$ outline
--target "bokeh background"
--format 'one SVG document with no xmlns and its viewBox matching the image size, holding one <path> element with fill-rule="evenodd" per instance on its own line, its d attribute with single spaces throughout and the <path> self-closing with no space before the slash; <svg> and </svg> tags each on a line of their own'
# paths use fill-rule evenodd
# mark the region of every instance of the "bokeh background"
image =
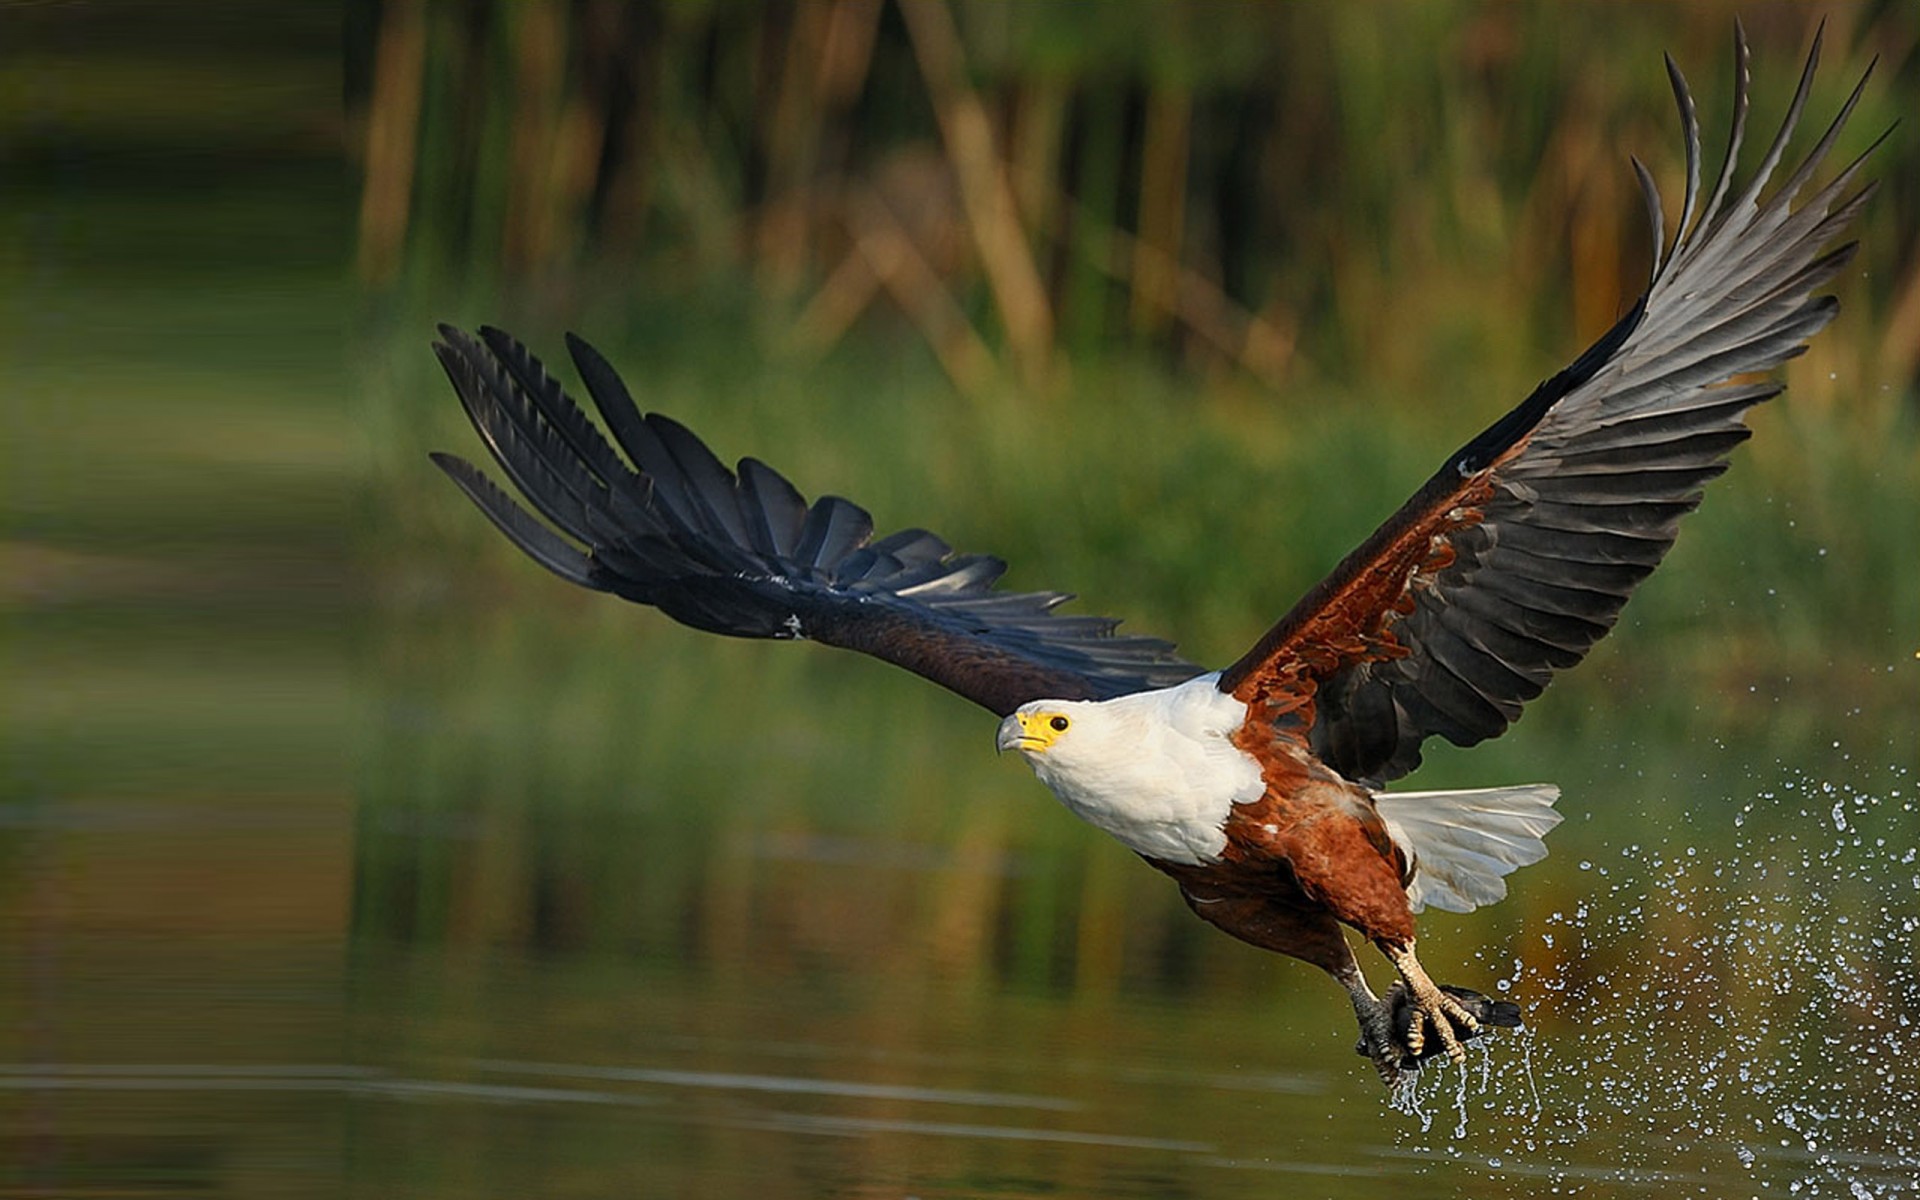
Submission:
<svg viewBox="0 0 1920 1200">
<path fill-rule="evenodd" d="M 1909 121 L 1878 150 L 1859 258 L 1833 285 L 1843 304 L 1616 632 L 1495 744 L 1431 752 L 1418 787 L 1557 780 L 1569 819 L 1500 907 L 1425 922 L 1425 957 L 1444 980 L 1512 991 L 1535 1029 L 1391 1110 L 1352 1044 L 1344 996 L 1310 969 L 1254 952 L 1193 921 L 1165 881 L 1062 811 L 1019 765 L 989 754 L 990 718 L 896 669 L 813 647 L 721 641 L 551 579 L 507 546 L 425 460 L 427 449 L 480 453 L 426 347 L 435 321 L 503 324 L 552 360 L 575 329 L 623 369 L 638 398 L 741 456 L 1013 564 L 1011 586 L 1063 588 L 1210 663 L 1230 660 L 1461 443 L 1602 332 L 1643 284 L 1650 244 L 1629 152 L 1675 196 L 1684 168 L 1662 51 L 1694 82 L 1712 171 L 1724 146 L 1736 11 L 1755 48 L 1750 165 L 1779 121 L 1818 21 L 1828 24 L 1801 145 L 1809 144 L 1874 55 L 1881 64 L 1834 156 L 1845 162 L 1920 101 L 1920 13 L 1911 4 L 1652 4 L 469 3 L 297 6 L 26 3 L 0 6 L 0 345 L 11 380 L 5 432 L 6 794 L 0 797 L 0 1190 L 115 1194 L 947 1196 L 1510 1195 L 1898 1195 L 1920 1154 L 1920 1100 L 1896 1059 L 1917 1052 L 1920 489 L 1920 149 Z"/>
</svg>

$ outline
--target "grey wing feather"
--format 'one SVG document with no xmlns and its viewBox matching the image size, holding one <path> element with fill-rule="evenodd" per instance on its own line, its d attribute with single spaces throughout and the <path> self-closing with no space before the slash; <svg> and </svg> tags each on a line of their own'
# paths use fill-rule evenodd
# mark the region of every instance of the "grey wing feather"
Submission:
<svg viewBox="0 0 1920 1200">
<path fill-rule="evenodd" d="M 1183 681 L 1201 673 L 1157 639 L 1116 635 L 1112 618 L 1053 616 L 1066 594 L 994 591 L 1006 565 L 994 557 L 956 554 L 936 535 L 911 528 L 874 541 L 872 517 L 853 502 L 829 495 L 810 503 L 779 472 L 752 458 L 730 472 L 690 430 L 658 414 L 642 415 L 616 372 L 583 340 L 568 338 L 576 363 L 617 451 L 532 354 L 504 332 L 483 328 L 478 338 L 444 325 L 435 350 L 477 431 L 505 473 L 540 517 L 522 508 L 465 459 L 437 453 L 431 457 L 506 536 L 537 562 L 570 582 L 657 607 L 680 622 L 712 632 L 742 637 L 805 638 L 857 650 L 902 665 L 1002 715 L 1032 698 L 1099 699 Z"/>
<path fill-rule="evenodd" d="M 1686 142 L 1687 190 L 1670 247 L 1656 250 L 1651 284 L 1635 309 L 1578 363 L 1449 460 L 1456 475 L 1485 466 L 1493 490 L 1476 521 L 1450 533 L 1451 562 L 1414 581 L 1411 609 L 1387 625 L 1406 655 L 1355 662 L 1320 682 L 1312 739 L 1316 751 L 1347 776 L 1379 783 L 1412 771 L 1428 735 L 1467 745 L 1501 733 L 1558 670 L 1574 664 L 1611 628 L 1629 595 L 1671 548 L 1680 518 L 1697 506 L 1705 483 L 1726 469 L 1728 452 L 1748 436 L 1744 412 L 1781 391 L 1777 382 L 1728 382 L 1795 357 L 1838 310 L 1834 298 L 1812 295 L 1852 258 L 1853 243 L 1829 250 L 1874 189 L 1872 184 L 1847 197 L 1866 153 L 1809 196 L 1799 199 L 1861 95 L 1864 77 L 1818 142 L 1779 190 L 1762 201 L 1766 180 L 1780 163 L 1807 98 L 1820 49 L 1816 38 L 1787 117 L 1754 176 L 1727 205 L 1747 112 L 1747 49 L 1743 32 L 1736 31 L 1737 81 L 1728 159 L 1697 217 L 1700 151 L 1691 95 L 1678 70 L 1669 66 Z M 1659 195 L 1642 169 L 1650 215 L 1661 230 Z"/>
</svg>

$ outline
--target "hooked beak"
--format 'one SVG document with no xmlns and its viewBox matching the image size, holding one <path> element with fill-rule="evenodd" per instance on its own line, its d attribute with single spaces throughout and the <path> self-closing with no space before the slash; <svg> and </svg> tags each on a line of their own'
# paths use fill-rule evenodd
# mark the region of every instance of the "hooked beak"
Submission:
<svg viewBox="0 0 1920 1200">
<path fill-rule="evenodd" d="M 1004 719 L 999 727 L 996 740 L 996 748 L 999 753 L 1012 749 L 1027 752 L 1044 751 L 1054 740 L 1053 732 L 1042 723 L 1042 718 L 1035 714 L 1015 713 Z"/>
<path fill-rule="evenodd" d="M 1020 748 L 1024 732 L 1018 713 L 1005 718 L 999 725 L 996 740 L 996 753 L 1003 753 L 1008 750 Z"/>
</svg>

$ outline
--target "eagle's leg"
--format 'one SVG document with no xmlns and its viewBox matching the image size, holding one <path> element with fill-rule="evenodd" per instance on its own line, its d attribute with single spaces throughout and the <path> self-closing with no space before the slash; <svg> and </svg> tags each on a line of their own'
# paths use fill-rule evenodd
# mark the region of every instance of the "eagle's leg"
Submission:
<svg viewBox="0 0 1920 1200">
<path fill-rule="evenodd" d="M 1409 1058 L 1419 1058 L 1429 1034 L 1437 1039 L 1449 1057 L 1457 1062 L 1464 1062 L 1465 1051 L 1455 1030 L 1457 1025 L 1464 1036 L 1471 1037 L 1479 1031 L 1479 1023 L 1463 1005 L 1436 985 L 1419 964 L 1410 941 L 1403 945 L 1387 942 L 1380 943 L 1382 949 L 1404 981 L 1413 1011 L 1411 1024 L 1405 1037 Z"/>
<path fill-rule="evenodd" d="M 1357 963 L 1349 954 L 1344 965 L 1329 972 L 1348 990 L 1359 1025 L 1361 1041 L 1358 1049 L 1370 1059 L 1385 1082 L 1391 1085 L 1397 1083 L 1402 1071 L 1402 1052 L 1394 1043 L 1391 1007 L 1377 997 L 1368 984 Z"/>
</svg>

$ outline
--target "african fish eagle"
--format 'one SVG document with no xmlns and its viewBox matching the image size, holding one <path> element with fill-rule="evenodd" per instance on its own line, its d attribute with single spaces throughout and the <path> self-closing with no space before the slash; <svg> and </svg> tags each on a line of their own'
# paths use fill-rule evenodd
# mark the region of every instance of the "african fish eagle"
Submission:
<svg viewBox="0 0 1920 1200">
<path fill-rule="evenodd" d="M 1437 473 L 1240 658 L 1220 671 L 1202 671 L 1160 640 L 1116 634 L 1113 619 L 1053 615 L 1065 594 L 996 592 L 1001 560 L 959 553 L 920 528 L 873 539 L 869 513 L 839 496 L 808 502 L 779 472 L 750 457 L 730 471 L 682 424 L 638 409 L 607 361 L 578 337 L 567 344 L 612 445 L 526 348 L 501 331 L 443 328 L 435 349 L 481 439 L 543 523 L 460 457 L 432 457 L 515 545 L 564 580 L 655 607 L 685 625 L 730 636 L 809 640 L 864 652 L 919 673 L 999 715 L 998 748 L 1019 753 L 1065 806 L 1173 878 L 1195 914 L 1239 939 L 1320 966 L 1349 990 L 1362 1049 L 1388 1080 L 1496 1024 L 1518 1024 L 1516 1006 L 1434 983 L 1415 956 L 1416 916 L 1426 905 L 1462 913 L 1504 897 L 1507 874 L 1542 857 L 1559 790 L 1547 784 L 1450 793 L 1383 790 L 1416 767 L 1429 736 L 1466 746 L 1502 733 L 1557 672 L 1580 662 L 1674 542 L 1677 524 L 1748 432 L 1744 412 L 1782 390 L 1762 373 L 1794 356 L 1836 315 L 1836 299 L 1813 294 L 1851 259 L 1857 244 L 1834 245 L 1875 188 L 1847 193 L 1867 154 L 1800 199 L 1865 87 L 1865 76 L 1787 182 L 1762 198 L 1806 103 L 1821 44 L 1817 35 L 1786 118 L 1751 179 L 1733 186 L 1748 106 L 1748 47 L 1736 28 L 1736 89 L 1727 157 L 1703 205 L 1695 105 L 1679 69 L 1666 60 L 1682 124 L 1687 174 L 1678 224 L 1668 241 L 1658 188 L 1634 161 L 1654 232 L 1650 283 L 1629 311 L 1568 367 L 1444 461 Z M 1390 960 L 1399 978 L 1384 999 L 1369 988 L 1341 926 L 1357 930 Z"/>
</svg>

